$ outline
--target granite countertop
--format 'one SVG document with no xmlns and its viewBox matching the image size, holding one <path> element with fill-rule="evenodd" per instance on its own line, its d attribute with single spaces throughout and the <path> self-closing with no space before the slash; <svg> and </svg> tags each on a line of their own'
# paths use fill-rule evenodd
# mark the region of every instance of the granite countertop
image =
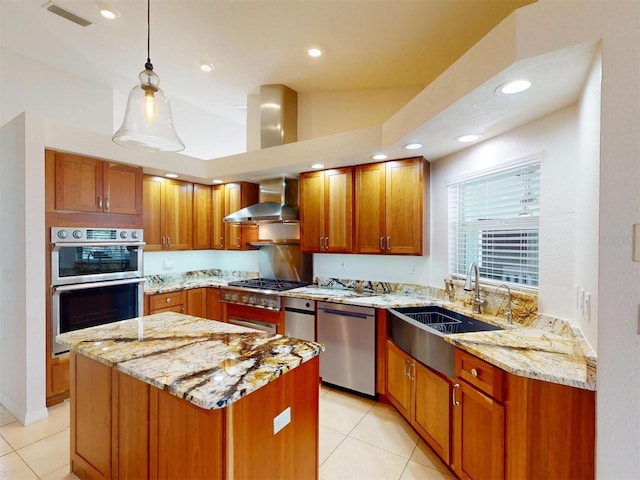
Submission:
<svg viewBox="0 0 640 480">
<path fill-rule="evenodd" d="M 243 327 L 172 312 L 167 312 L 136 318 L 62 334 L 56 338 L 75 352 L 105 364 L 205 409 L 223 408 L 276 379 L 281 375 L 320 354 L 325 348 L 318 343 L 265 333 Z"/>
<path fill-rule="evenodd" d="M 543 315 L 531 314 L 534 309 L 521 299 L 522 318 L 518 318 L 514 309 L 514 325 L 508 324 L 501 315 L 473 314 L 457 297 L 455 302 L 445 300 L 432 289 L 424 286 L 332 279 L 316 279 L 317 284 L 281 292 L 281 296 L 386 309 L 393 308 L 438 305 L 501 327 L 503 330 L 445 335 L 446 341 L 515 375 L 596 391 L 596 370 L 597 356 L 577 327 L 567 321 Z M 209 272 L 205 274 L 191 275 L 170 281 L 165 278 L 149 287 L 145 286 L 145 293 L 158 293 L 196 287 L 226 285 L 228 281 L 239 278 L 250 278 L 252 274 L 233 272 Z"/>
<path fill-rule="evenodd" d="M 529 378 L 547 381 L 589 390 L 596 390 L 596 356 L 579 331 L 563 325 L 556 328 L 560 334 L 552 331 L 557 319 L 538 319 L 537 324 L 524 326 L 516 324 L 510 324 L 494 315 L 476 315 L 456 304 L 433 298 L 421 291 L 398 293 L 379 294 L 375 292 L 366 292 L 360 293 L 348 288 L 327 288 L 315 286 L 310 286 L 282 292 L 283 296 L 299 297 L 313 300 L 383 308 L 395 308 L 434 305 L 438 305 L 498 326 L 503 329 L 486 332 L 451 334 L 444 335 L 446 341 L 512 374 Z"/>
</svg>

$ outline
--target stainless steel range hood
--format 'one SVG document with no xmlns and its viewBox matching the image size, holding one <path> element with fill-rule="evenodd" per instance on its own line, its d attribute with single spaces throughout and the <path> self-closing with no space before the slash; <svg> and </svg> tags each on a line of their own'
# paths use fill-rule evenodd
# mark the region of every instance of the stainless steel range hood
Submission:
<svg viewBox="0 0 640 480">
<path fill-rule="evenodd" d="M 224 221 L 230 223 L 288 222 L 299 222 L 298 193 L 298 180 L 292 178 L 278 177 L 261 181 L 259 188 L 259 195 L 260 203 L 255 204 L 244 208 L 225 217 Z"/>
</svg>

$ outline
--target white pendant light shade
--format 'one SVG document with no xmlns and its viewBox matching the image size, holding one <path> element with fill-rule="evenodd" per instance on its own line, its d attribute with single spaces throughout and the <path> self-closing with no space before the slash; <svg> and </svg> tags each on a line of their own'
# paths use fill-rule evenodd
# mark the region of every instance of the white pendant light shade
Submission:
<svg viewBox="0 0 640 480">
<path fill-rule="evenodd" d="M 140 84 L 134 87 L 130 92 L 123 122 L 120 128 L 113 136 L 113 141 L 119 145 L 155 151 L 163 151 L 176 152 L 184 150 L 185 146 L 177 135 L 173 124 L 169 102 L 165 94 L 159 87 L 159 77 L 151 70 L 148 63 L 145 70 L 139 74 Z"/>
</svg>

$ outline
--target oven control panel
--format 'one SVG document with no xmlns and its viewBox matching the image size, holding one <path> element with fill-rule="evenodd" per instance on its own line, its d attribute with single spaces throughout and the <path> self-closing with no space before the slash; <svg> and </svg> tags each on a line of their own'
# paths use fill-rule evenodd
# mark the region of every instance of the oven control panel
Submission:
<svg viewBox="0 0 640 480">
<path fill-rule="evenodd" d="M 220 301 L 228 303 L 231 303 L 272 310 L 281 310 L 281 300 L 279 295 L 275 294 L 269 294 L 257 291 L 253 291 L 240 288 L 236 289 L 227 287 L 220 290 Z"/>
</svg>

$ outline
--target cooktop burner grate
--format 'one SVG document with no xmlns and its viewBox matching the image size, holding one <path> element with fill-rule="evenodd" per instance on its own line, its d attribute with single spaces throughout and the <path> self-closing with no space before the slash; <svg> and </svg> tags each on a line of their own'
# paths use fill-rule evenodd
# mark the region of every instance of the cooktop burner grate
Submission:
<svg viewBox="0 0 640 480">
<path fill-rule="evenodd" d="M 283 291 L 301 287 L 309 285 L 309 283 L 296 281 L 272 279 L 260 278 L 251 279 L 229 282 L 228 286 L 242 287 L 278 291 Z"/>
</svg>

